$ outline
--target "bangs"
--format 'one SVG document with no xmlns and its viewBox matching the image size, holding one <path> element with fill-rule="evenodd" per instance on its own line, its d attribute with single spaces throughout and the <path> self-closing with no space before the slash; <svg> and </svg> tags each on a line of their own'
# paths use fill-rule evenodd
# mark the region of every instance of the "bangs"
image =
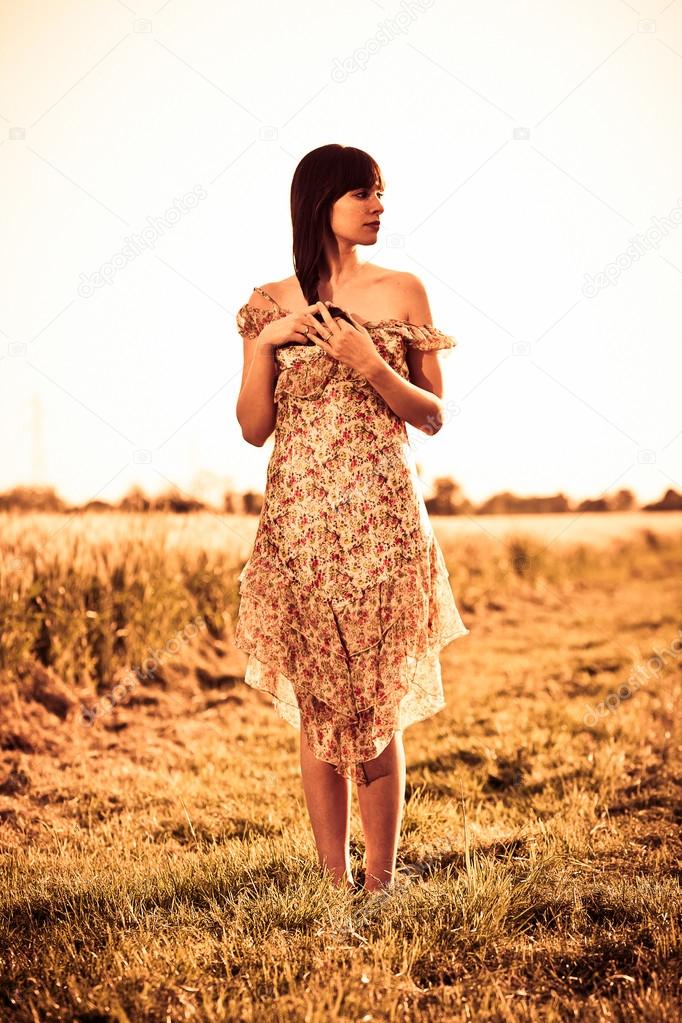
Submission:
<svg viewBox="0 0 682 1023">
<path fill-rule="evenodd" d="M 333 166 L 334 170 L 334 187 L 335 199 L 348 192 L 360 188 L 371 190 L 376 187 L 383 192 L 385 185 L 384 180 L 379 167 L 375 160 L 365 151 L 352 147 L 344 147 L 337 155 Z"/>
</svg>

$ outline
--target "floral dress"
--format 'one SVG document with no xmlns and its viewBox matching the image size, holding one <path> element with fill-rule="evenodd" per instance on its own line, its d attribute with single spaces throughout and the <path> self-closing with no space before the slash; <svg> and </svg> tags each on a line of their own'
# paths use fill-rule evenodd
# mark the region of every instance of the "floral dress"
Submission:
<svg viewBox="0 0 682 1023">
<path fill-rule="evenodd" d="M 455 604 L 443 555 L 428 518 L 405 425 L 366 379 L 313 344 L 275 347 L 276 376 L 274 399 L 277 405 L 274 448 L 269 461 L 264 498 L 253 549 L 239 576 L 239 605 L 235 635 L 235 645 L 249 655 L 244 682 L 271 695 L 278 715 L 298 729 L 302 727 L 314 756 L 333 765 L 340 775 L 365 785 L 368 779 L 362 762 L 376 758 L 390 742 L 394 732 L 434 714 L 445 706 L 438 651 L 453 640 L 468 633 Z M 452 348 L 458 342 L 431 325 L 416 326 L 394 318 L 364 324 L 381 356 L 407 381 L 410 375 L 405 356 L 407 345 L 423 350 Z M 254 289 L 274 303 L 266 310 L 246 303 L 237 313 L 237 328 L 244 338 L 256 338 L 268 321 L 289 314 L 261 288 Z"/>
</svg>

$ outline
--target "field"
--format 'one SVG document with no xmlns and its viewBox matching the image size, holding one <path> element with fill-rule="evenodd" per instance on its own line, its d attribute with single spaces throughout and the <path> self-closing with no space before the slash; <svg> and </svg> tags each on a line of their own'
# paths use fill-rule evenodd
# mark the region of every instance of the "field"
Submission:
<svg viewBox="0 0 682 1023">
<path fill-rule="evenodd" d="M 239 569 L 254 539 L 256 518 L 205 513 L 196 516 L 95 514 L 0 516 L 2 551 L 0 582 L 0 1020 L 101 1023 L 250 1020 L 361 1021 L 672 1021 L 680 1019 L 681 865 L 682 516 L 673 512 L 433 519 L 468 635 L 441 652 L 447 709 L 406 731 L 407 784 L 396 891 L 367 903 L 334 887 L 319 869 L 301 787 L 297 735 L 242 679 L 245 657 L 231 645 Z M 362 833 L 355 801 L 352 824 L 353 873 L 362 881 Z"/>
</svg>

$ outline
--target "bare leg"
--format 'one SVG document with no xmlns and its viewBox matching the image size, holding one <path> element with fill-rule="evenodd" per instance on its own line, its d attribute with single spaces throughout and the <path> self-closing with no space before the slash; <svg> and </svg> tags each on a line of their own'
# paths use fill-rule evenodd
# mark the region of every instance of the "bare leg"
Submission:
<svg viewBox="0 0 682 1023">
<path fill-rule="evenodd" d="M 349 842 L 350 834 L 351 781 L 339 775 L 332 764 L 315 758 L 308 744 L 304 731 L 301 726 L 300 737 L 300 759 L 303 787 L 307 806 L 311 821 L 320 864 L 330 872 L 336 884 L 349 889 L 353 887 Z"/>
<path fill-rule="evenodd" d="M 365 837 L 366 855 L 366 872 L 365 889 L 370 891 L 393 884 L 402 815 L 406 778 L 405 757 L 402 739 L 402 731 L 398 730 L 382 753 L 377 758 L 363 763 L 369 784 L 357 786 L 359 807 Z"/>
</svg>

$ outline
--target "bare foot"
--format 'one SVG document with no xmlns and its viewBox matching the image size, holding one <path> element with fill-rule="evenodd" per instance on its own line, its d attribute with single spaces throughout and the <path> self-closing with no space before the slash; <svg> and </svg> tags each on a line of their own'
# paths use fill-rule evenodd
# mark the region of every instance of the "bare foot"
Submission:
<svg viewBox="0 0 682 1023">
<path fill-rule="evenodd" d="M 334 886 L 350 892 L 353 892 L 357 890 L 356 882 L 345 873 L 340 877 L 331 874 L 331 881 Z"/>
<path fill-rule="evenodd" d="M 364 890 L 370 893 L 392 892 L 397 888 L 394 879 L 393 881 L 381 883 L 375 882 L 369 885 L 364 885 Z"/>
</svg>

